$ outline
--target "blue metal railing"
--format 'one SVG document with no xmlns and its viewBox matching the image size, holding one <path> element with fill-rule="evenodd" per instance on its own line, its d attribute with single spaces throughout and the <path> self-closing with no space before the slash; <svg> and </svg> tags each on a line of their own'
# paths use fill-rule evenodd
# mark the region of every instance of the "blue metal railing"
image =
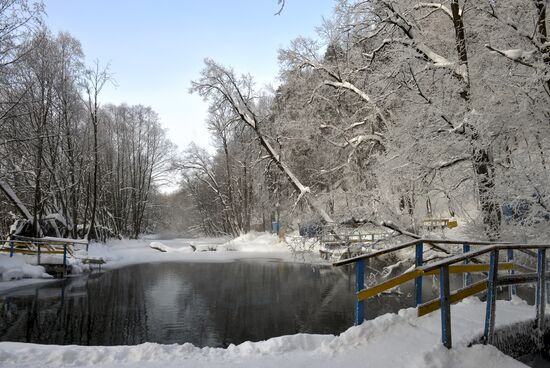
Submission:
<svg viewBox="0 0 550 368">
<path fill-rule="evenodd" d="M 467 241 L 432 239 L 419 239 L 375 252 L 332 263 L 335 267 L 354 263 L 356 274 L 356 291 L 358 295 L 364 288 L 364 268 L 366 260 L 410 247 L 415 246 L 415 258 L 416 272 L 413 276 L 415 284 L 415 303 L 417 307 L 422 306 L 422 284 L 423 274 L 438 270 L 440 275 L 440 289 L 439 306 L 441 310 L 441 332 L 443 345 L 449 348 L 452 346 L 451 321 L 450 307 L 451 303 L 451 295 L 449 283 L 449 267 L 460 262 L 467 265 L 475 258 L 489 253 L 489 274 L 487 280 L 487 299 L 484 332 L 484 339 L 485 343 L 491 343 L 494 333 L 497 286 L 508 286 L 509 297 L 513 297 L 516 291 L 514 286 L 519 283 L 532 282 L 537 282 L 536 301 L 536 322 L 538 331 L 544 331 L 544 317 L 546 298 L 550 298 L 546 290 L 546 250 L 550 245 L 544 244 L 536 245 L 488 242 L 484 241 Z M 536 274 L 516 274 L 510 267 L 508 275 L 498 276 L 499 264 L 498 260 L 499 250 L 506 250 L 507 262 L 513 262 L 515 249 L 531 255 L 530 249 L 537 249 L 537 269 Z M 435 246 L 435 244 L 441 244 L 462 245 L 462 254 L 448 257 L 440 261 L 429 264 L 424 264 L 423 255 L 425 245 Z M 472 284 L 472 277 L 469 272 L 465 272 L 463 278 L 463 288 L 471 290 L 463 292 L 464 295 L 472 295 L 482 289 Z M 356 309 L 355 325 L 361 324 L 364 319 L 364 300 L 358 297 L 356 301 Z M 471 250 L 471 245 L 483 245 L 481 249 Z M 403 282 L 410 278 L 403 277 Z"/>
</svg>

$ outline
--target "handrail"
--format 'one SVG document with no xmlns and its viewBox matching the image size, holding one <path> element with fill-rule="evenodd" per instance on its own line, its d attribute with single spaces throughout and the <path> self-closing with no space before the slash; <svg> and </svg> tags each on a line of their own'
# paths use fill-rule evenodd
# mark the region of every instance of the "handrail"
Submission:
<svg viewBox="0 0 550 368">
<path fill-rule="evenodd" d="M 4 243 L 4 244 L 8 243 L 25 244 L 32 244 L 32 242 L 23 240 L 7 240 L 2 239 L 1 241 L 0 239 L 0 243 Z"/>
<path fill-rule="evenodd" d="M 84 244 L 83 242 L 79 242 L 78 239 L 50 238 L 35 238 L 20 236 L 15 236 L 16 239 L 12 239 L 0 240 L 0 251 L 9 251 L 9 256 L 13 257 L 14 253 L 20 253 L 26 255 L 32 255 L 36 254 L 37 258 L 37 264 L 41 265 L 41 254 L 58 254 L 63 256 L 63 276 L 66 277 L 68 265 L 67 262 L 67 254 L 74 256 L 73 249 L 74 244 Z M 26 245 L 28 249 L 16 249 L 15 245 Z M 36 247 L 38 248 L 35 250 L 30 248 L 29 246 Z M 86 242 L 86 251 L 88 247 L 87 240 Z M 57 251 L 60 247 L 64 249 Z M 8 250 L 4 247 L 8 245 Z M 46 250 L 41 249 L 44 246 Z"/>
<path fill-rule="evenodd" d="M 550 244 L 526 244 L 506 242 L 456 240 L 419 238 L 408 242 L 367 254 L 335 262 L 332 266 L 340 266 L 355 263 L 356 281 L 355 279 L 357 297 L 356 304 L 356 324 L 362 323 L 364 319 L 364 300 L 387 289 L 414 279 L 415 285 L 416 304 L 418 308 L 419 316 L 441 308 L 442 343 L 448 348 L 452 347 L 451 330 L 451 318 L 450 305 L 468 296 L 473 295 L 487 289 L 487 303 L 484 334 L 485 343 L 491 343 L 494 333 L 497 285 L 507 285 L 511 298 L 515 293 L 515 285 L 520 283 L 537 282 L 536 295 L 536 319 L 537 331 L 542 334 L 544 330 L 545 317 L 546 280 L 548 276 L 546 269 L 546 251 L 550 248 Z M 401 250 L 412 246 L 416 246 L 414 269 L 370 288 L 365 288 L 364 281 L 364 269 L 366 260 Z M 429 245 L 437 249 L 441 249 L 434 244 L 447 244 L 462 245 L 462 254 L 454 255 L 432 263 L 424 264 L 423 255 L 425 246 Z M 422 280 L 423 276 L 439 272 L 440 288 L 439 298 L 426 303 L 422 303 Z M 528 268 L 513 264 L 515 250 L 537 257 L 537 264 L 536 273 L 526 274 L 514 274 L 514 268 L 520 271 L 535 271 Z M 486 271 L 487 265 L 470 265 L 473 259 L 488 254 L 489 258 L 488 278 L 473 284 L 470 276 L 470 272 Z M 449 275 L 454 272 L 464 273 L 463 288 L 451 293 Z M 499 263 L 499 254 L 500 250 L 506 250 L 507 263 Z M 508 275 L 498 276 L 498 269 L 508 269 Z M 471 250 L 470 245 L 482 245 L 479 249 Z M 452 265 L 463 261 L 463 265 Z"/>
<path fill-rule="evenodd" d="M 402 244 L 384 249 L 371 253 L 358 256 L 335 262 L 331 265 L 336 266 L 340 266 L 348 264 L 353 263 L 359 260 L 364 260 L 376 257 L 382 255 L 394 252 L 400 250 L 422 243 L 426 243 L 430 244 L 433 243 L 437 244 L 460 245 L 464 244 L 475 245 L 480 245 L 509 244 L 513 244 L 508 242 L 501 242 L 479 241 L 440 239 L 419 238 Z"/>
<path fill-rule="evenodd" d="M 372 287 L 366 288 L 357 293 L 356 293 L 359 300 L 364 300 L 370 297 L 378 294 L 419 277 L 439 274 L 440 269 L 436 269 L 425 272 L 420 268 L 416 268 L 411 271 L 406 272 L 398 276 L 392 278 Z M 463 273 L 486 272 L 490 270 L 490 264 L 466 264 L 464 265 L 449 265 L 449 273 Z M 511 270 L 517 267 L 512 263 L 505 263 L 499 263 L 498 270 Z"/>
<path fill-rule="evenodd" d="M 88 244 L 88 241 L 84 239 L 59 238 L 54 237 L 50 237 L 36 238 L 23 236 L 15 235 L 13 240 L 15 241 L 17 240 L 34 242 L 47 243 L 56 243 L 77 244 L 81 244 L 85 245 Z"/>
<path fill-rule="evenodd" d="M 461 240 L 443 239 L 438 239 L 422 238 L 421 240 L 424 242 L 429 243 L 434 242 L 432 243 L 447 244 L 462 244 L 467 243 L 471 245 L 482 245 L 503 244 L 514 244 L 510 242 L 506 242 L 484 241 Z"/>
<path fill-rule="evenodd" d="M 8 243 L 21 244 L 27 244 L 40 243 L 41 245 L 45 244 L 48 245 L 48 244 L 53 246 L 58 245 L 69 244 L 73 244 L 71 243 L 61 243 L 59 244 L 55 242 L 34 241 L 26 240 L 8 240 L 0 239 L 0 243 L 4 243 L 4 244 Z"/>
<path fill-rule="evenodd" d="M 425 273 L 434 269 L 435 269 L 462 261 L 470 259 L 490 252 L 496 250 L 504 250 L 511 249 L 515 250 L 528 249 L 550 249 L 550 244 L 494 244 L 472 251 L 458 255 L 454 256 L 420 267 Z"/>
<path fill-rule="evenodd" d="M 356 261 L 368 259 L 382 255 L 394 252 L 417 244 L 423 241 L 419 240 L 421 239 L 416 240 L 401 244 L 400 245 L 384 249 L 371 253 L 358 256 L 339 261 L 333 263 L 332 266 L 340 266 L 348 264 L 358 262 Z"/>
</svg>

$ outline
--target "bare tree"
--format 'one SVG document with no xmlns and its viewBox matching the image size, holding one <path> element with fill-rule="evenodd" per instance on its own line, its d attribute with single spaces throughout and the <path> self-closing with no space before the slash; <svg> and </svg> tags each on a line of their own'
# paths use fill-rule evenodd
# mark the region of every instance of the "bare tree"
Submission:
<svg viewBox="0 0 550 368">
<path fill-rule="evenodd" d="M 90 240 L 90 237 L 97 238 L 94 234 L 95 230 L 96 217 L 98 197 L 99 156 L 98 146 L 99 112 L 100 105 L 99 98 L 100 93 L 106 84 L 112 79 L 109 73 L 109 66 L 104 67 L 100 67 L 99 61 L 96 61 L 92 69 L 88 69 L 85 74 L 83 81 L 83 85 L 86 93 L 86 105 L 90 121 L 93 128 L 93 151 L 94 163 L 92 193 L 92 206 L 90 220 L 90 225 L 86 233 L 86 238 Z"/>
<path fill-rule="evenodd" d="M 240 121 L 245 124 L 255 132 L 261 145 L 266 151 L 268 155 L 285 175 L 298 194 L 298 200 L 305 199 L 310 206 L 327 222 L 334 222 L 331 218 L 321 206 L 309 195 L 310 191 L 309 187 L 303 185 L 291 170 L 287 163 L 283 161 L 280 155 L 274 148 L 265 135 L 261 132 L 260 127 L 263 119 L 254 112 L 254 92 L 251 78 L 247 76 L 237 79 L 232 71 L 221 66 L 208 58 L 205 62 L 206 66 L 203 70 L 201 79 L 192 83 L 191 91 L 196 92 L 204 98 L 209 99 L 212 104 L 228 104 Z"/>
</svg>

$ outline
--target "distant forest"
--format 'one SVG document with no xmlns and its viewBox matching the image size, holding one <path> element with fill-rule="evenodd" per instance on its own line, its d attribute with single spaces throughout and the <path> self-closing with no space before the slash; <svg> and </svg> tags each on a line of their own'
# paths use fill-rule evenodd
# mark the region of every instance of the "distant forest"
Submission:
<svg viewBox="0 0 550 368">
<path fill-rule="evenodd" d="M 252 76 L 208 58 L 189 90 L 203 97 L 210 107 L 206 123 L 214 143 L 214 150 L 192 145 L 177 153 L 153 110 L 144 106 L 109 105 L 101 102 L 101 89 L 111 80 L 108 68 L 99 63 L 86 67 L 80 43 L 67 33 L 52 35 L 43 24 L 43 6 L 23 0 L 0 0 L 0 181 L 10 187 L 28 210 L 28 231 L 37 235 L 55 221 L 60 236 L 100 238 L 167 232 L 178 234 L 233 235 L 266 228 L 277 217 L 284 229 L 293 230 L 300 224 L 331 224 L 355 219 L 378 223 L 385 221 L 415 232 L 425 218 L 457 218 L 466 233 L 488 239 L 544 237 L 550 214 L 550 46 L 546 0 L 417 2 L 406 0 L 335 1 L 334 13 L 319 26 L 317 39 L 297 37 L 288 47 L 279 51 L 280 70 L 278 86 L 258 89 Z M 9 196 L 0 196 L 1 231 L 6 234 L 14 221 L 26 217 Z M 179 190 L 170 194 L 160 194 L 164 180 L 178 176 Z"/>
</svg>

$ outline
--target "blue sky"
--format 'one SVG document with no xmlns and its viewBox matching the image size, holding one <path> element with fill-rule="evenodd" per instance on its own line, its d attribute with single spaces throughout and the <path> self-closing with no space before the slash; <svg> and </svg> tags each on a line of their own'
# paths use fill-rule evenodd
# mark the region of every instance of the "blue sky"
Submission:
<svg viewBox="0 0 550 368">
<path fill-rule="evenodd" d="M 67 31 L 80 40 L 89 65 L 97 58 L 102 65 L 109 63 L 117 85 L 107 87 L 101 97 L 102 102 L 138 104 L 149 105 L 159 113 L 162 123 L 169 131 L 169 138 L 182 149 L 192 141 L 204 146 L 209 144 L 208 133 L 204 127 L 207 105 L 197 96 L 188 94 L 190 81 L 198 78 L 205 57 L 211 58 L 225 65 L 231 65 L 238 73 L 252 73 L 259 86 L 275 82 L 278 71 L 277 50 L 288 45 L 296 36 L 315 36 L 315 28 L 321 24 L 323 16 L 329 17 L 334 5 L 334 0 L 287 0 L 281 16 L 273 16 L 278 9 L 277 0 L 179 0 L 45 0 L 48 27 L 54 32 Z"/>
</svg>

